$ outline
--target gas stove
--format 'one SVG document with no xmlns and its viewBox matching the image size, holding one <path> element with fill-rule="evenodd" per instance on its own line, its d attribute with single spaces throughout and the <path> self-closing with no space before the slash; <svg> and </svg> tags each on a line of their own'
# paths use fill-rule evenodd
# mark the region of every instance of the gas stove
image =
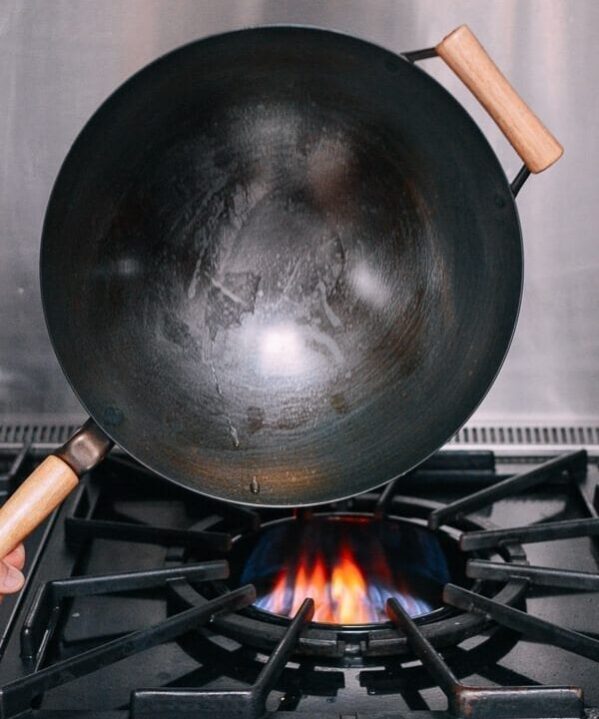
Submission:
<svg viewBox="0 0 599 719">
<path fill-rule="evenodd" d="M 273 712 L 336 718 L 471 717 L 501 719 L 595 716 L 599 705 L 599 599 L 598 546 L 599 470 L 584 450 L 573 450 L 550 457 L 512 456 L 455 448 L 434 455 L 414 472 L 376 491 L 308 510 L 250 509 L 209 499 L 167 483 L 116 451 L 83 480 L 78 490 L 27 542 L 26 586 L 19 596 L 6 598 L 0 607 L 0 716 L 57 719 L 161 717 L 261 717 Z M 395 588 L 377 594 L 379 616 L 360 624 L 314 621 L 315 603 L 296 586 L 292 601 L 274 607 L 260 583 L 269 572 L 256 568 L 256 551 L 272 559 L 281 533 L 301 545 L 317 525 L 320 545 L 329 527 L 361 527 L 352 536 L 354 554 L 359 555 L 360 531 L 390 538 L 386 553 L 422 584 L 422 566 L 428 567 L 426 604 L 412 602 L 418 591 Z M 45 455 L 38 445 L 0 444 L 0 491 L 7 497 Z M 368 552 L 358 562 L 370 572 Z"/>
</svg>

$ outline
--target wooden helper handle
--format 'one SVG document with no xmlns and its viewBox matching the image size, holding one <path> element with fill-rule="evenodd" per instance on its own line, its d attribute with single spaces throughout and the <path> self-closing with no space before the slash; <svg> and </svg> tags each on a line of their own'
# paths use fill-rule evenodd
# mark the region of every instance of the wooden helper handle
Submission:
<svg viewBox="0 0 599 719">
<path fill-rule="evenodd" d="M 10 497 L 0 509 L 0 558 L 5 556 L 34 530 L 66 497 L 78 485 L 79 477 L 65 461 L 51 454 L 41 463 Z"/>
<path fill-rule="evenodd" d="M 471 31 L 466 25 L 462 25 L 447 36 L 435 48 L 438 54 L 472 92 L 498 125 L 530 171 L 536 173 L 543 171 L 557 161 L 563 155 L 563 147 L 546 128 L 509 83 Z"/>
<path fill-rule="evenodd" d="M 0 509 L 0 559 L 5 556 L 34 530 L 68 495 L 78 484 L 80 476 L 98 464 L 110 450 L 113 442 L 90 420 L 62 446 L 40 464 L 9 498 Z"/>
</svg>

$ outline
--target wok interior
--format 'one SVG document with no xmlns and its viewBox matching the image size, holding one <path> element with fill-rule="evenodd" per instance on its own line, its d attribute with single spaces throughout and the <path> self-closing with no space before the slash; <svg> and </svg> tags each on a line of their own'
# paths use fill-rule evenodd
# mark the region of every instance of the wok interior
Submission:
<svg viewBox="0 0 599 719">
<path fill-rule="evenodd" d="M 511 227 L 493 189 L 475 187 L 476 181 L 489 183 L 483 166 L 468 176 L 458 162 L 470 148 L 445 137 L 431 98 L 420 99 L 410 83 L 415 69 L 390 63 L 388 53 L 346 37 L 306 31 L 309 49 L 302 50 L 271 32 L 259 40 L 239 32 L 225 51 L 217 41 L 191 46 L 157 66 L 152 82 L 142 74 L 131 82 L 82 136 L 62 174 L 77 176 L 77 163 L 85 163 L 87 180 L 71 187 L 70 207 L 55 192 L 44 237 L 44 297 L 49 326 L 59 358 L 84 404 L 127 450 L 163 474 L 214 495 L 242 502 L 302 504 L 346 496 L 389 479 L 425 457 L 467 418 L 496 372 L 511 333 L 518 299 L 501 293 L 497 270 L 518 258 L 519 243 L 496 238 Z M 449 103 L 447 132 L 454 136 L 457 112 Z"/>
</svg>

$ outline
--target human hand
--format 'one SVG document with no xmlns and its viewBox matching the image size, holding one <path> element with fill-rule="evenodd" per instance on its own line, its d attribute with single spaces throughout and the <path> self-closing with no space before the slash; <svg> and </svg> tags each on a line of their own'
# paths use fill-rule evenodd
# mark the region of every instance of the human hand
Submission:
<svg viewBox="0 0 599 719">
<path fill-rule="evenodd" d="M 20 544 L 0 561 L 0 602 L 3 595 L 18 592 L 22 587 L 24 583 L 24 576 L 22 571 L 25 561 L 25 552 L 23 544 Z"/>
</svg>

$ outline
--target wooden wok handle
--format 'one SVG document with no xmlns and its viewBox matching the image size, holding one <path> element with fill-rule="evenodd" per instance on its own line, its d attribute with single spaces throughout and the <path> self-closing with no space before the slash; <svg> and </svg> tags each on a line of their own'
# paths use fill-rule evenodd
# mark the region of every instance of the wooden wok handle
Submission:
<svg viewBox="0 0 599 719">
<path fill-rule="evenodd" d="M 78 476 L 66 462 L 58 457 L 50 455 L 42 462 L 11 496 L 0 509 L 0 557 L 4 557 L 36 528 L 66 497 L 77 485 L 79 481 Z"/>
<path fill-rule="evenodd" d="M 543 171 L 557 161 L 563 155 L 563 147 L 546 128 L 513 88 L 495 64 L 472 32 L 466 25 L 462 25 L 442 40 L 435 48 L 438 54 L 472 92 L 498 125 L 530 171 L 536 173 Z"/>
<path fill-rule="evenodd" d="M 46 457 L 0 508 L 0 558 L 5 556 L 34 530 L 68 495 L 78 484 L 81 475 L 95 466 L 101 461 L 112 446 L 112 441 L 90 420 L 53 454 Z"/>
</svg>

